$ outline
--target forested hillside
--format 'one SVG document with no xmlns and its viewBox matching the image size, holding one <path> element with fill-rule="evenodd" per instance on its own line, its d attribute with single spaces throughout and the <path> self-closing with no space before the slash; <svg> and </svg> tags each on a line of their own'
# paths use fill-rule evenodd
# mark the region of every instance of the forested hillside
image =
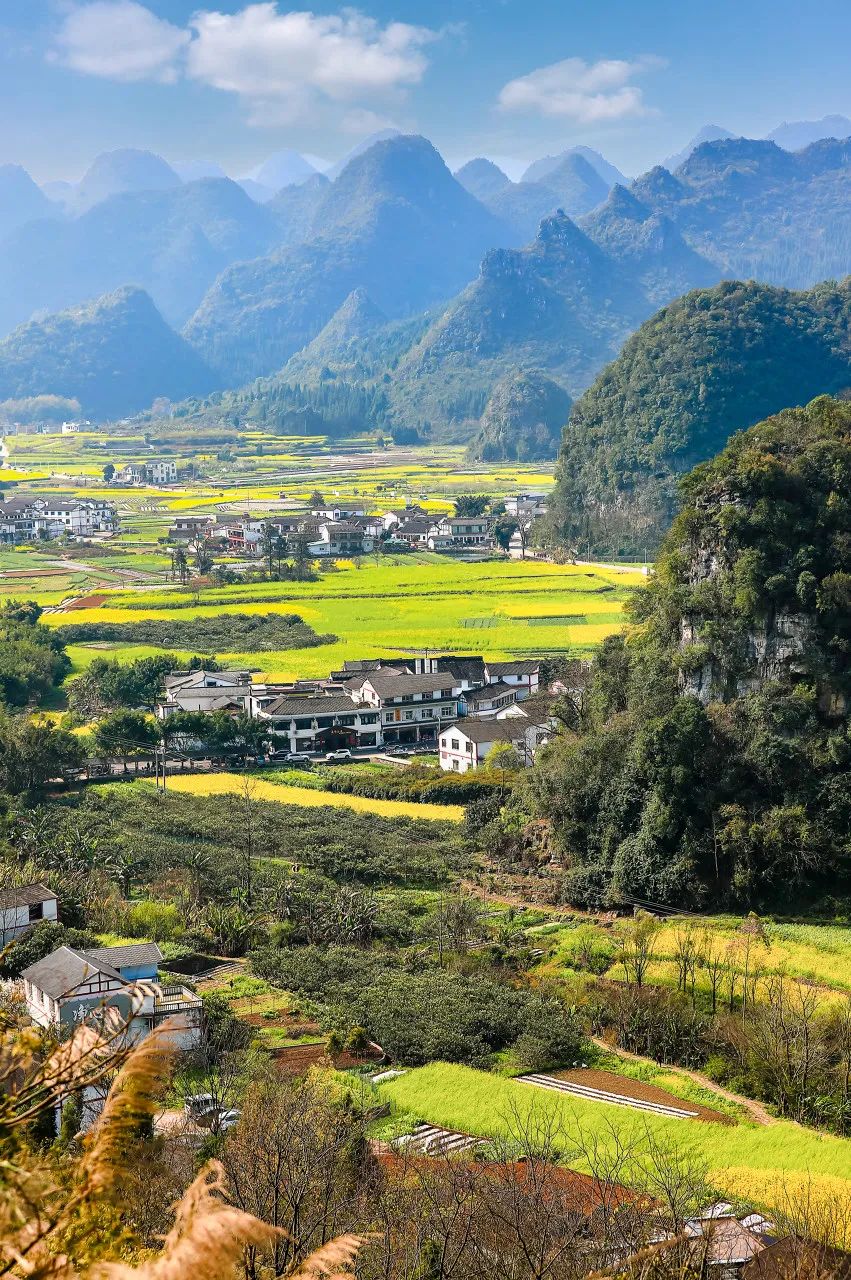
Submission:
<svg viewBox="0 0 851 1280">
<path fill-rule="evenodd" d="M 505 844 L 517 843 L 518 813 L 541 820 L 554 857 L 565 866 L 565 897 L 572 902 L 599 905 L 628 896 L 695 910 L 707 905 L 788 911 L 817 903 L 828 911 L 851 892 L 851 749 L 848 729 L 851 698 L 851 406 L 822 396 L 804 408 L 787 410 L 737 436 L 717 458 L 695 469 L 682 484 L 682 508 L 663 544 L 652 580 L 634 596 L 632 634 L 605 642 L 594 662 L 590 688 L 564 702 L 565 729 L 539 758 L 511 813 L 501 819 Z"/>
<path fill-rule="evenodd" d="M 627 341 L 618 357 L 575 404 L 562 443 L 556 487 L 550 506 L 550 535 L 558 542 L 603 554 L 640 553 L 654 546 L 675 513 L 677 477 L 723 448 L 732 434 L 785 407 L 805 403 L 820 393 L 836 394 L 851 386 L 851 279 L 839 284 L 825 284 L 803 293 L 752 283 L 731 282 L 685 296 L 653 316 Z"/>
<path fill-rule="evenodd" d="M 175 400 L 212 391 L 217 380 L 195 351 L 166 324 L 148 295 L 138 288 L 124 288 L 88 304 L 19 327 L 0 343 L 0 401 L 51 395 L 77 400 L 87 418 L 116 417 L 146 409 L 159 397 Z"/>
</svg>

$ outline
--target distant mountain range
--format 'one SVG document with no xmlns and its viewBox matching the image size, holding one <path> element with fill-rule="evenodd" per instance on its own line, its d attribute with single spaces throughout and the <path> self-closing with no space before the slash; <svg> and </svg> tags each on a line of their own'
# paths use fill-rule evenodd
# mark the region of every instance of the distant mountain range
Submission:
<svg viewBox="0 0 851 1280">
<path fill-rule="evenodd" d="M 158 396 L 176 400 L 210 393 L 217 384 L 214 376 L 191 346 L 168 326 L 146 293 L 136 288 L 124 288 L 96 302 L 22 325 L 0 343 L 0 401 L 52 394 L 78 400 L 85 415 L 96 419 L 122 416 L 148 408 Z"/>
<path fill-rule="evenodd" d="M 178 327 L 218 385 L 238 387 L 264 376 L 277 397 L 286 382 L 305 387 L 336 384 L 381 391 L 382 414 L 403 427 L 469 441 L 496 384 L 520 371 L 537 371 L 579 396 L 625 340 L 655 309 L 688 291 L 734 277 L 797 288 L 851 272 L 851 141 L 821 140 L 793 153 L 771 141 L 724 138 L 702 142 L 673 174 L 659 165 L 630 184 L 612 183 L 613 167 L 590 150 L 577 147 L 534 163 L 517 183 L 485 157 L 472 160 L 453 176 L 427 139 L 393 134 L 356 153 L 333 181 L 293 153 L 281 153 L 265 171 L 267 178 L 302 174 L 261 205 L 229 178 L 191 175 L 216 168 L 208 163 L 179 171 L 147 153 L 127 151 L 100 158 L 59 208 L 22 171 L 10 165 L 0 170 L 0 334 L 49 313 L 65 312 L 129 285 L 144 290 L 169 326 Z M 92 326 L 80 330 L 77 352 L 97 334 Z"/>
<path fill-rule="evenodd" d="M 371 299 L 389 317 L 403 317 L 451 297 L 472 275 L 489 246 L 513 243 L 515 235 L 454 179 L 431 144 L 420 137 L 400 137 L 377 143 L 351 161 L 324 194 L 315 211 L 310 239 L 257 260 L 236 265 L 221 273 L 184 331 L 206 360 L 232 383 L 274 372 L 319 332 L 354 289 L 364 288 Z"/>
</svg>

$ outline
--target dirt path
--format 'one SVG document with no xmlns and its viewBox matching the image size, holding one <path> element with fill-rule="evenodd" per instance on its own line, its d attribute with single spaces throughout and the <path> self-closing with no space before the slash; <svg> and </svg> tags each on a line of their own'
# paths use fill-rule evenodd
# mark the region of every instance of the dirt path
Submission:
<svg viewBox="0 0 851 1280">
<path fill-rule="evenodd" d="M 758 1102 L 728 1090 L 719 1085 L 700 1072 L 668 1064 L 659 1064 L 650 1058 L 627 1051 L 619 1047 L 614 1048 L 598 1037 L 591 1037 L 593 1043 L 605 1051 L 635 1062 L 647 1064 L 657 1068 L 664 1066 L 685 1076 L 700 1086 L 707 1089 L 728 1101 L 742 1107 L 756 1123 L 767 1126 L 777 1123 L 776 1119 Z"/>
</svg>

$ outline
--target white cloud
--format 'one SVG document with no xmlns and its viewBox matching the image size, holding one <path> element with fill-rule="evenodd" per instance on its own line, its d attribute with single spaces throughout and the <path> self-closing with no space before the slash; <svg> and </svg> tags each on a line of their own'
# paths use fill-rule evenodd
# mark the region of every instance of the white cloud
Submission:
<svg viewBox="0 0 851 1280">
<path fill-rule="evenodd" d="M 542 68 L 508 82 L 499 93 L 498 104 L 503 111 L 533 111 L 546 116 L 570 119 L 582 124 L 589 124 L 651 114 L 653 110 L 644 103 L 642 89 L 630 82 L 638 75 L 665 65 L 663 60 L 652 55 L 632 60 L 600 60 L 590 64 L 579 58 L 569 58 Z"/>
<path fill-rule="evenodd" d="M 329 15 L 282 10 L 276 0 L 248 4 L 234 14 L 199 8 L 184 29 L 159 18 L 137 0 L 71 0 L 72 6 L 62 24 L 48 58 L 88 74 L 121 81 L 153 80 L 172 83 L 182 76 L 238 96 L 247 104 L 252 124 L 283 124 L 336 107 L 344 109 L 343 122 L 371 117 L 373 107 L 399 101 L 406 90 L 420 82 L 429 64 L 424 49 L 443 33 L 405 22 L 382 24 L 350 7 Z"/>
<path fill-rule="evenodd" d="M 136 0 L 95 0 L 71 10 L 66 16 L 58 34 L 51 58 L 83 73 L 124 82 L 152 80 L 170 84 L 177 79 L 179 57 L 191 41 L 190 33 L 158 17 Z"/>
<path fill-rule="evenodd" d="M 252 104 L 253 117 L 259 122 L 266 114 L 292 119 L 303 116 L 324 102 L 362 104 L 364 100 L 385 99 L 419 82 L 428 66 L 423 47 L 438 37 L 436 31 L 396 21 L 384 26 L 351 8 L 338 14 L 321 16 L 308 12 L 279 12 L 276 2 L 251 4 L 234 15 L 202 10 L 191 19 L 194 34 L 187 62 L 188 75 L 216 88 L 235 93 Z"/>
</svg>

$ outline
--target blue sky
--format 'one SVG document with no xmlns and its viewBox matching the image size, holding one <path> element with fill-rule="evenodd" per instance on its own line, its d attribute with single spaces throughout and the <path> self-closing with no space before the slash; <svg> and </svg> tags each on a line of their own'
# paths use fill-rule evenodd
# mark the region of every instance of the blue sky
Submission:
<svg viewBox="0 0 851 1280">
<path fill-rule="evenodd" d="M 798 0 L 595 0 L 372 0 L 352 9 L 320 4 L 308 11 L 269 0 L 65 0 L 0 0 L 0 162 L 22 162 L 38 180 L 78 177 L 97 152 L 121 146 L 148 147 L 173 160 L 216 159 L 232 174 L 244 173 L 283 146 L 335 159 L 371 131 L 390 125 L 428 135 L 452 164 L 483 153 L 514 167 L 575 142 L 596 147 L 629 174 L 639 173 L 680 146 L 704 123 L 719 123 L 735 132 L 758 137 L 782 121 L 851 113 L 848 51 L 851 46 L 851 4 L 846 0 L 821 0 L 804 9 Z"/>
</svg>

